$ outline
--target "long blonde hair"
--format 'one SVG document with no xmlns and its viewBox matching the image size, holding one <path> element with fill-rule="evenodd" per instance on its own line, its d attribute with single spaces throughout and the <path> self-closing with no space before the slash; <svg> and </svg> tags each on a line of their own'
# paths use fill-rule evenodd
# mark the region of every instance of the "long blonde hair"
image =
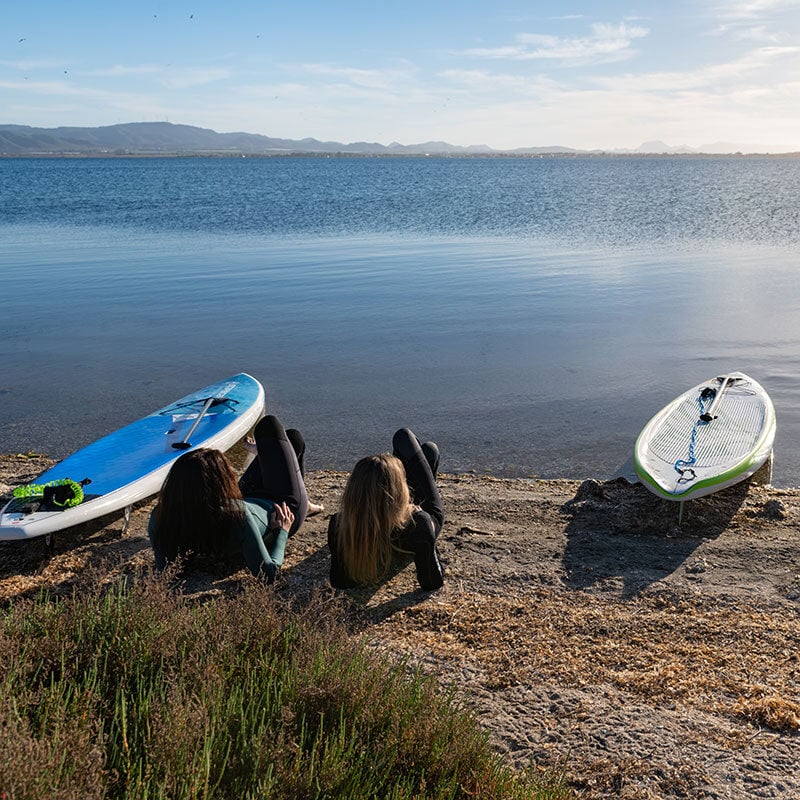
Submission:
<svg viewBox="0 0 800 800">
<path fill-rule="evenodd" d="M 408 522 L 413 511 L 403 463 L 396 457 L 388 453 L 365 457 L 356 464 L 347 482 L 342 496 L 338 518 L 337 550 L 346 572 L 353 581 L 362 585 L 375 583 L 388 571 L 392 558 L 391 536 L 394 531 L 403 528 Z"/>
</svg>

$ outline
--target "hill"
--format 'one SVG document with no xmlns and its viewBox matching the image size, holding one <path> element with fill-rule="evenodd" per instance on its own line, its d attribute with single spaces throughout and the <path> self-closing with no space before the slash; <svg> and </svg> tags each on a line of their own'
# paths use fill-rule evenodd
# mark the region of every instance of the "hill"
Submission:
<svg viewBox="0 0 800 800">
<path fill-rule="evenodd" d="M 78 155 L 101 154 L 131 155 L 218 154 L 270 155 L 295 153 L 330 154 L 340 153 L 363 154 L 403 154 L 492 152 L 489 147 L 460 147 L 441 142 L 432 142 L 406 146 L 395 143 L 388 146 L 369 142 L 342 143 L 338 142 L 325 142 L 310 138 L 294 140 L 241 132 L 221 133 L 208 129 L 164 122 L 143 122 L 92 128 L 86 127 L 61 127 L 49 129 L 18 125 L 0 125 L 0 155 Z"/>
<path fill-rule="evenodd" d="M 797 154 L 799 148 L 717 142 L 694 148 L 686 145 L 672 146 L 658 140 L 648 141 L 635 148 L 581 150 L 557 145 L 523 147 L 505 150 L 495 149 L 484 144 L 464 146 L 453 145 L 443 141 L 430 141 L 407 145 L 394 142 L 388 145 L 363 141 L 346 143 L 308 138 L 296 140 L 243 132 L 220 133 L 210 129 L 166 122 L 141 122 L 98 127 L 72 127 L 40 128 L 16 124 L 0 125 L 0 156 L 81 156 L 128 155 L 151 156 L 206 155 L 331 155 L 394 156 L 411 155 L 462 156 L 467 155 L 534 156 L 605 155 L 611 156 L 644 155 L 774 154 L 789 153 Z"/>
<path fill-rule="evenodd" d="M 40 128 L 22 125 L 0 125 L 0 156 L 53 155 L 234 155 L 329 154 L 388 155 L 474 155 L 500 153 L 485 145 L 459 146 L 439 141 L 432 141 L 409 145 L 394 142 L 388 145 L 371 142 L 344 143 L 307 138 L 300 140 L 277 138 L 242 132 L 219 133 L 210 129 L 165 122 L 142 122 L 99 127 L 74 127 Z M 513 152 L 519 154 L 565 154 L 578 152 L 569 148 L 555 147 L 522 148 Z"/>
</svg>

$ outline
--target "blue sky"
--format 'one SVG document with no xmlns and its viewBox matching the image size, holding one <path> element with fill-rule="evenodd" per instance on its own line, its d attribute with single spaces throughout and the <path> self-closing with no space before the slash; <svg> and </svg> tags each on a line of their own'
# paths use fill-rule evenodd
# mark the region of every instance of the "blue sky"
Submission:
<svg viewBox="0 0 800 800">
<path fill-rule="evenodd" d="M 146 0 L 135 3 L 42 1 L 7 3 L 0 9 L 0 122 L 52 127 L 63 125 L 92 126 L 155 120 L 290 138 L 415 143 L 438 139 L 461 145 L 486 144 L 498 148 L 558 145 L 580 148 L 625 148 L 653 139 L 695 146 L 721 141 L 800 149 L 800 0 L 707 0 L 660 2 L 539 2 L 535 0 L 362 2 L 279 2 Z"/>
</svg>

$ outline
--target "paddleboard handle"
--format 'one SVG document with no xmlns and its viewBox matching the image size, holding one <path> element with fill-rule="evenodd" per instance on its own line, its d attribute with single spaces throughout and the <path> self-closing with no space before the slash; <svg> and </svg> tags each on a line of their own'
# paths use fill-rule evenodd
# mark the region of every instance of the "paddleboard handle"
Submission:
<svg viewBox="0 0 800 800">
<path fill-rule="evenodd" d="M 176 442 L 172 444 L 173 449 L 185 450 L 192 447 L 190 440 L 191 436 L 196 429 L 200 422 L 207 412 L 212 406 L 220 404 L 227 400 L 223 397 L 211 397 L 206 400 L 204 405 L 193 425 L 180 442 Z"/>
<path fill-rule="evenodd" d="M 714 394 L 714 399 L 710 407 L 705 412 L 700 415 L 700 419 L 704 422 L 709 422 L 716 418 L 714 413 L 722 398 L 722 396 L 731 378 L 730 376 L 726 376 L 718 390 L 716 390 L 710 387 L 706 387 L 701 393 L 701 397 L 707 398 L 712 395 L 706 393 L 710 392 Z"/>
</svg>

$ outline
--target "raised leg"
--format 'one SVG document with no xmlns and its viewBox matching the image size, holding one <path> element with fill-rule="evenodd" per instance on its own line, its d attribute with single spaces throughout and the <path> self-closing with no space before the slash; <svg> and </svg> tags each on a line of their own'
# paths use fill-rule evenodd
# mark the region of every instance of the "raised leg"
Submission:
<svg viewBox="0 0 800 800">
<path fill-rule="evenodd" d="M 293 431 L 294 442 L 290 440 L 288 433 L 277 418 L 270 415 L 259 421 L 254 432 L 257 450 L 257 456 L 245 472 L 239 483 L 243 495 L 263 498 L 278 502 L 286 502 L 296 517 L 288 534 L 292 535 L 300 528 L 308 513 L 308 499 L 298 455 L 293 444 L 301 444 L 301 459 L 305 449 L 305 445 L 298 431 Z"/>
</svg>

